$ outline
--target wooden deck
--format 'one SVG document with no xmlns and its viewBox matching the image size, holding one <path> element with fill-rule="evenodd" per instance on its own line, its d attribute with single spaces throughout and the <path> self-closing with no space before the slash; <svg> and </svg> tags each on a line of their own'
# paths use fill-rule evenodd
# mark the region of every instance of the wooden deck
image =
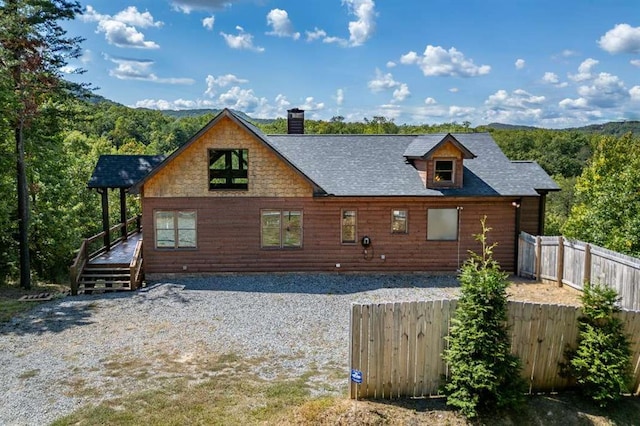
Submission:
<svg viewBox="0 0 640 426">
<path fill-rule="evenodd" d="M 125 264 L 128 266 L 132 261 L 137 243 L 142 239 L 142 233 L 136 233 L 129 236 L 127 240 L 121 242 L 112 247 L 110 251 L 102 254 L 90 260 L 88 265 L 110 265 Z"/>
</svg>

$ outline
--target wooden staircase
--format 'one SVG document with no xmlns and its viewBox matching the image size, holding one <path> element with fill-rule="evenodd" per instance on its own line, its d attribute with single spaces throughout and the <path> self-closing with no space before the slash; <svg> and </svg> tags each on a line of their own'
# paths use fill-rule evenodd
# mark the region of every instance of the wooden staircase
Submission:
<svg viewBox="0 0 640 426">
<path fill-rule="evenodd" d="M 131 232 L 111 243 L 108 247 L 100 246 L 98 250 L 91 252 L 90 245 L 101 241 L 105 234 L 104 232 L 84 240 L 70 269 L 71 293 L 75 295 L 81 293 L 89 294 L 103 292 L 130 290 L 135 290 L 142 285 L 144 277 L 142 253 L 143 242 L 139 226 L 135 231 Z M 109 231 L 117 231 L 136 219 L 131 219 L 125 224 L 120 224 Z"/>
<path fill-rule="evenodd" d="M 97 264 L 87 264 L 82 272 L 78 281 L 78 293 L 91 294 L 101 292 L 119 291 L 126 290 L 132 290 L 131 285 L 131 269 L 129 264 L 115 264 L 111 265 Z"/>
</svg>

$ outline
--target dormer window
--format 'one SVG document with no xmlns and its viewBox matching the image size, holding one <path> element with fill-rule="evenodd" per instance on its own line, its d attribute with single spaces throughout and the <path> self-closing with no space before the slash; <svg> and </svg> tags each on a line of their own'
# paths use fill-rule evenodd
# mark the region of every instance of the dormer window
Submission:
<svg viewBox="0 0 640 426">
<path fill-rule="evenodd" d="M 451 134 L 430 134 L 416 137 L 409 145 L 404 152 L 405 161 L 415 168 L 426 188 L 439 190 L 448 189 L 458 189 L 463 188 L 464 161 L 477 157 Z"/>
<path fill-rule="evenodd" d="M 453 183 L 454 179 L 454 160 L 435 160 L 434 182 L 439 183 Z"/>
</svg>

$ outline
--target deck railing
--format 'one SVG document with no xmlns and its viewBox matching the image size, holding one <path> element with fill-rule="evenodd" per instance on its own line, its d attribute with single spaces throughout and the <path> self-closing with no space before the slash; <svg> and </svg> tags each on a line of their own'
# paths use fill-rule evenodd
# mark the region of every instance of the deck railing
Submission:
<svg viewBox="0 0 640 426">
<path fill-rule="evenodd" d="M 143 240 L 138 240 L 130 265 L 130 289 L 133 290 L 137 288 L 142 280 L 142 250 Z"/>
<path fill-rule="evenodd" d="M 79 279 L 87 263 L 92 259 L 110 250 L 115 245 L 125 239 L 122 230 L 126 229 L 127 238 L 132 235 L 141 231 L 141 217 L 138 215 L 129 219 L 124 223 L 120 223 L 114 226 L 109 229 L 109 235 L 116 237 L 111 240 L 108 248 L 103 241 L 106 234 L 104 231 L 83 240 L 75 258 L 70 268 L 70 275 L 71 293 L 77 296 Z"/>
</svg>

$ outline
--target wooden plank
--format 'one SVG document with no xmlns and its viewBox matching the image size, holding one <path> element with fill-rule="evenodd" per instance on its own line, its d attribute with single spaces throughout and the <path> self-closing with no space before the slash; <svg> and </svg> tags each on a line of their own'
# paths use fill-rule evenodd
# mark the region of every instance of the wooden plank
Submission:
<svg viewBox="0 0 640 426">
<path fill-rule="evenodd" d="M 401 310 L 401 303 L 395 302 L 392 309 L 393 317 L 392 316 L 393 325 L 392 352 L 390 357 L 392 366 L 391 369 L 391 382 L 390 399 L 396 399 L 400 397 L 400 390 L 402 386 L 400 377 L 402 368 L 403 361 L 400 354 L 401 350 L 402 331 Z"/>
<path fill-rule="evenodd" d="M 384 347 L 383 352 L 384 356 L 383 367 L 383 398 L 387 399 L 391 399 L 392 377 L 392 363 L 393 341 L 393 303 L 385 303 L 384 320 Z"/>
<path fill-rule="evenodd" d="M 350 369 L 362 370 L 360 360 L 361 329 L 361 316 L 362 306 L 354 303 L 351 308 L 351 315 L 350 334 L 351 338 L 350 351 Z M 350 396 L 352 400 L 357 398 L 358 387 L 356 383 L 350 380 Z"/>
<path fill-rule="evenodd" d="M 418 314 L 417 322 L 416 349 L 416 375 L 414 396 L 419 397 L 424 396 L 423 390 L 424 386 L 424 377 L 426 373 L 426 363 L 425 359 L 426 355 L 426 336 L 427 328 L 428 302 L 420 301 L 417 308 Z"/>
<path fill-rule="evenodd" d="M 416 397 L 416 363 L 417 341 L 418 306 L 418 303 L 414 301 L 409 304 L 410 309 L 409 314 L 408 349 L 408 379 L 406 396 Z"/>
<path fill-rule="evenodd" d="M 400 338 L 400 342 L 398 366 L 398 395 L 401 397 L 409 396 L 408 362 L 409 354 L 409 342 L 410 304 L 406 303 L 400 303 L 397 309 L 399 311 L 400 319 L 400 328 L 399 332 Z"/>
<path fill-rule="evenodd" d="M 359 392 L 362 397 L 366 397 L 370 396 L 369 391 L 369 368 L 370 350 L 369 346 L 370 336 L 370 312 L 371 306 L 368 304 L 362 305 L 361 314 L 361 333 L 360 356 L 360 366 L 363 373 L 362 383 L 359 387 Z"/>
</svg>

